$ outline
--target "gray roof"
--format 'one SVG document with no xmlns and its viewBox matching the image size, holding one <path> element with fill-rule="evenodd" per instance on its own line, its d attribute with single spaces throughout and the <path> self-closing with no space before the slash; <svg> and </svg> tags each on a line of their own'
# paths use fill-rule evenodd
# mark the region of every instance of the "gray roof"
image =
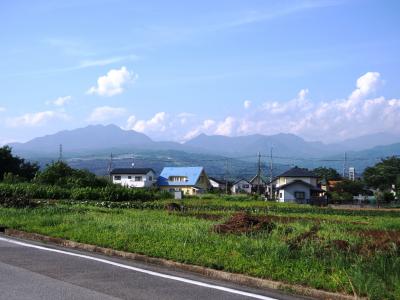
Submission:
<svg viewBox="0 0 400 300">
<path fill-rule="evenodd" d="M 308 187 L 312 190 L 316 191 L 325 192 L 322 189 L 316 186 L 314 186 L 308 183 L 303 181 L 304 180 L 295 180 L 293 181 L 288 183 L 277 187 L 278 190 L 283 189 L 288 186 L 295 184 L 300 184 L 304 185 Z"/>
<path fill-rule="evenodd" d="M 318 178 L 318 176 L 314 173 L 305 168 L 300 168 L 296 166 L 296 167 L 293 168 L 279 175 L 278 177 L 309 177 Z"/>
<path fill-rule="evenodd" d="M 115 168 L 109 173 L 112 174 L 126 174 L 139 175 L 146 174 L 152 171 L 154 173 L 155 173 L 153 169 L 151 168 Z"/>
</svg>

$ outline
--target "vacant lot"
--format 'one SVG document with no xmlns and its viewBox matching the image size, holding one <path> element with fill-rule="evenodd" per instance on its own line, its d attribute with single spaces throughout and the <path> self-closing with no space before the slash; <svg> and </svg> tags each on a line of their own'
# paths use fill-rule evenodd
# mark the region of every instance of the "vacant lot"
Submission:
<svg viewBox="0 0 400 300">
<path fill-rule="evenodd" d="M 95 207 L 91 203 L 70 205 L 62 204 L 43 205 L 33 209 L 0 208 L 0 224 L 13 228 L 121 250 L 135 252 L 157 257 L 270 279 L 305 285 L 316 288 L 366 296 L 372 299 L 400 299 L 400 213 L 381 211 L 347 211 L 324 209 L 302 206 L 269 204 L 259 201 L 237 201 L 206 199 L 198 200 L 190 199 L 184 202 L 185 210 L 173 211 L 158 209 L 161 205 L 145 205 L 154 209 L 128 209 Z"/>
</svg>

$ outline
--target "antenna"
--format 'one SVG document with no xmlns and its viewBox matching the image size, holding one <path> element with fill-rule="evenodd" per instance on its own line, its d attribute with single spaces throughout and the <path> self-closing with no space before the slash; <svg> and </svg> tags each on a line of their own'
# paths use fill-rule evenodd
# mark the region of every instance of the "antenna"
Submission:
<svg viewBox="0 0 400 300">
<path fill-rule="evenodd" d="M 344 152 L 344 156 L 343 167 L 343 178 L 347 177 L 346 176 L 347 160 L 347 152 Z"/>
<path fill-rule="evenodd" d="M 110 158 L 108 166 L 108 173 L 112 173 L 111 172 L 113 168 L 113 155 L 114 154 L 110 153 Z"/>
<path fill-rule="evenodd" d="M 228 167 L 228 159 L 226 159 L 225 178 L 225 193 L 228 194 L 228 172 L 229 174 Z"/>
<path fill-rule="evenodd" d="M 135 164 L 135 156 L 133 153 L 132 158 L 132 162 L 131 167 L 134 168 Z"/>
</svg>

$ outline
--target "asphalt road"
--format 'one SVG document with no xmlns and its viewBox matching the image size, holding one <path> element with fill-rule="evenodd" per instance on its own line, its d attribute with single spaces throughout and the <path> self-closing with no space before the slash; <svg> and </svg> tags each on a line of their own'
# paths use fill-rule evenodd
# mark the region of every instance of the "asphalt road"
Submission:
<svg viewBox="0 0 400 300">
<path fill-rule="evenodd" d="M 283 300 L 306 299 L 283 294 L 279 292 L 249 288 L 227 282 L 214 280 L 191 273 L 178 271 L 156 266 L 139 263 L 128 260 L 112 258 L 87 252 L 72 250 L 29 241 L 24 241 L 0 235 L 0 299 L 14 300 L 18 299 L 49 299 L 53 300 L 62 299 L 110 299 L 213 299 L 262 299 L 269 300 L 278 299 Z"/>
</svg>

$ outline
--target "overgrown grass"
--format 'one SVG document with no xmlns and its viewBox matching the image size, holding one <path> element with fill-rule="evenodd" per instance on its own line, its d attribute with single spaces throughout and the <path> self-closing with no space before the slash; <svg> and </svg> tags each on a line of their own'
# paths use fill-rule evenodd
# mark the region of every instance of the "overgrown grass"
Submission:
<svg viewBox="0 0 400 300">
<path fill-rule="evenodd" d="M 358 216 L 304 212 L 290 213 L 269 211 L 271 215 L 279 216 L 300 217 L 289 222 L 276 222 L 277 227 L 269 234 L 261 232 L 250 234 L 236 235 L 232 234 L 222 235 L 215 233 L 211 230 L 213 225 L 224 220 L 214 221 L 196 218 L 192 213 L 206 213 L 218 215 L 226 219 L 231 215 L 232 211 L 211 209 L 191 211 L 191 216 L 184 213 L 168 213 L 162 210 L 147 210 L 108 208 L 102 208 L 85 205 L 67 205 L 58 204 L 29 209 L 0 208 L 0 224 L 14 228 L 111 248 L 171 259 L 177 261 L 265 278 L 310 286 L 316 288 L 353 294 L 353 287 L 358 295 L 367 296 L 372 299 L 400 299 L 400 261 L 399 250 L 395 247 L 389 250 L 378 250 L 367 255 L 354 250 L 369 242 L 355 233 L 363 228 L 376 229 L 400 229 L 400 221 L 398 217 L 388 216 Z M 319 231 L 315 237 L 303 240 L 297 247 L 291 247 L 292 240 L 310 230 L 316 223 L 318 219 Z M 334 248 L 331 243 L 336 240 L 346 241 L 351 247 L 347 250 Z M 351 223 L 358 221 L 366 224 Z M 282 208 L 291 208 L 288 204 Z"/>
</svg>

